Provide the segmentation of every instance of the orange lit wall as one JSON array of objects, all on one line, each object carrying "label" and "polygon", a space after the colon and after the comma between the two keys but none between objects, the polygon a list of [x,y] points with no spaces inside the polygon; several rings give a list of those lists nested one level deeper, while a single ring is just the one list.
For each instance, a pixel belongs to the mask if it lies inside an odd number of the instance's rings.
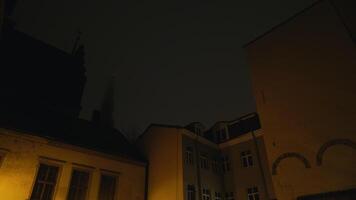
[{"label": "orange lit wall", "polygon": [[291,200],[303,195],[342,190],[356,187],[356,150],[349,146],[340,144],[331,146],[324,152],[322,165],[318,165],[316,157],[321,146],[329,141],[336,139],[342,139],[356,143],[356,55],[355,46],[333,9],[326,0],[311,9],[279,27],[253,43],[247,46],[248,59],[251,71],[255,98],[265,140],[270,169],[280,155],[290,152],[295,152],[305,157],[310,163],[310,168],[306,168],[304,164],[299,159],[291,157],[281,161],[277,168],[277,174],[272,176],[277,198],[281,200]]},{"label": "orange lit wall", "polygon": [[183,200],[183,174],[182,151],[182,134],[179,132],[183,130],[176,128],[152,127],[138,140],[138,145],[149,161],[148,176],[148,200]]},{"label": "orange lit wall", "polygon": [[88,200],[97,200],[101,173],[110,171],[118,176],[117,199],[134,200],[144,200],[145,182],[145,164],[132,161],[123,160],[119,157],[115,157],[81,148],[76,147],[25,134],[4,129],[0,129],[0,152],[3,157],[0,167],[0,200],[24,200],[30,198],[38,166],[40,162],[48,163],[60,166],[60,172],[54,196],[54,200],[65,200],[67,196],[71,174],[74,168],[82,168],[90,172],[90,179],[88,193]]}]

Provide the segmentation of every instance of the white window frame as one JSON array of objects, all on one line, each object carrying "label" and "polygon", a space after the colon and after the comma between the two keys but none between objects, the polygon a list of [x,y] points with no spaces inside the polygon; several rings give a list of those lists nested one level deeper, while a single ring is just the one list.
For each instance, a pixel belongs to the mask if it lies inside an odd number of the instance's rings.
[{"label": "white window frame", "polygon": [[253,167],[254,165],[254,163],[252,153],[250,150],[245,151],[241,152],[240,157],[241,155],[241,164],[243,168]]},{"label": "white window frame", "polygon": [[194,163],[193,150],[191,147],[187,147],[185,150],[185,163],[191,165],[195,164]]},{"label": "white window frame", "polygon": [[252,188],[248,188],[247,191],[247,200],[258,200],[260,199],[259,194],[258,187],[250,187]]},{"label": "white window frame", "polygon": [[203,188],[202,193],[202,200],[211,200],[211,196],[210,191],[209,189]]},{"label": "white window frame", "polygon": [[200,154],[200,168],[205,169],[209,169],[209,162],[208,157],[204,154]]},{"label": "white window frame", "polygon": [[[195,186],[191,184],[188,184],[187,187],[187,200],[195,200]],[[190,189],[193,188],[192,190]]]},{"label": "white window frame", "polygon": [[212,162],[212,168],[213,172],[218,173],[220,172],[220,163],[218,159],[213,159]]},{"label": "white window frame", "polygon": [[220,192],[215,192],[215,200],[222,200],[222,193]]},{"label": "white window frame", "polygon": [[219,141],[220,142],[224,142],[230,139],[227,127],[222,127],[224,128],[217,129],[215,133],[216,134]]},{"label": "white window frame", "polygon": [[226,172],[231,170],[230,161],[229,156],[227,155],[223,155],[222,157],[222,161],[223,171]]}]

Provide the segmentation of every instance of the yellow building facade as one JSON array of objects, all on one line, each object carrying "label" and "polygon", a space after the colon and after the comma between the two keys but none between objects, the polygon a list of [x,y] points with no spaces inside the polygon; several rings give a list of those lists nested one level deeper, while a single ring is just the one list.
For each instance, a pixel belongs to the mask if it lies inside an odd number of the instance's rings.
[{"label": "yellow building facade", "polygon": [[167,199],[182,200],[207,200],[209,199],[220,200],[224,199],[229,200],[241,199],[256,200],[264,200],[275,199],[274,192],[268,167],[263,134],[258,130],[253,129],[251,123],[258,119],[256,115],[250,115],[246,119],[242,119],[216,123],[210,130],[204,130],[200,123],[194,123],[185,127],[153,124],[141,135],[137,142],[139,148],[149,162],[147,178],[147,200],[163,200]]},{"label": "yellow building facade", "polygon": [[[314,5],[246,46],[248,60],[251,70],[254,94],[264,136],[268,160],[277,199],[285,200],[308,199],[355,199],[356,177],[356,129],[354,125],[356,121],[356,95],[355,91],[356,79],[356,51],[352,33],[338,11],[343,10],[338,8],[330,1],[320,1]],[[333,1],[337,3],[348,5],[356,5],[351,1]]]},{"label": "yellow building facade", "polygon": [[[140,161],[132,160],[112,154],[103,153],[42,137],[2,128],[0,131],[0,156],[1,160],[0,171],[0,199],[9,200],[14,200],[35,199],[41,197],[40,199],[47,199],[45,195],[51,195],[49,199],[57,200],[76,199],[97,200],[108,199],[145,200],[145,163]],[[56,178],[51,182],[48,178],[46,183],[41,178],[40,166],[48,166],[58,170],[56,173]],[[76,185],[73,182],[75,176],[73,172],[82,172],[88,175],[86,184]],[[36,189],[41,190],[39,196],[35,197]],[[40,188],[38,185],[39,183],[44,183]],[[109,177],[112,181],[108,182]],[[107,192],[106,196],[102,193]]]}]

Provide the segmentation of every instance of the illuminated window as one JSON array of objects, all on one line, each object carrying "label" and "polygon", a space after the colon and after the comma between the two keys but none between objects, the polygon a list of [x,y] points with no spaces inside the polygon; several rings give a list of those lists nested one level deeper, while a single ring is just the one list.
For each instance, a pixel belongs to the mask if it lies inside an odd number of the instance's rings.
[{"label": "illuminated window", "polygon": [[211,196],[210,191],[211,190],[203,188],[202,196],[202,200],[211,200]]},{"label": "illuminated window", "polygon": [[226,155],[222,157],[223,171],[225,172],[230,171],[230,161],[228,156]]},{"label": "illuminated window", "polygon": [[221,192],[215,192],[215,200],[222,200],[222,196]]},{"label": "illuminated window", "polygon": [[117,179],[115,176],[105,175],[101,175],[101,178],[99,192],[99,198],[97,199],[104,200],[114,200],[115,198],[116,191],[116,187],[117,183],[116,184]]},{"label": "illuminated window", "polygon": [[52,166],[44,164],[40,164],[32,193],[30,200],[52,200],[57,181],[58,174],[59,168],[55,166]]},{"label": "illuminated window", "polygon": [[195,186],[193,185],[188,185],[187,188],[187,200],[195,200]]},{"label": "illuminated window", "polygon": [[192,165],[194,164],[193,153],[193,149],[191,147],[187,147],[185,153],[185,163],[188,164]]},{"label": "illuminated window", "polygon": [[252,156],[251,151],[248,150],[248,151],[241,152],[241,156],[242,166],[246,168],[248,167],[252,167],[253,165],[253,160]]},{"label": "illuminated window", "polygon": [[200,167],[203,169],[209,169],[209,162],[207,157],[206,156],[206,155],[201,154],[200,157]]},{"label": "illuminated window", "polygon": [[87,195],[89,180],[89,173],[84,171],[74,170],[73,170],[71,179],[69,191],[67,200],[85,200]]},{"label": "illuminated window", "polygon": [[225,199],[228,200],[234,200],[234,196],[233,192],[226,192],[225,195]]},{"label": "illuminated window", "polygon": [[247,191],[248,196],[248,200],[257,200],[261,199],[259,197],[258,188],[256,187],[251,187],[253,188],[248,188]]},{"label": "illuminated window", "polygon": [[213,172],[218,173],[220,172],[220,164],[218,159],[213,159],[212,162],[212,168]]}]

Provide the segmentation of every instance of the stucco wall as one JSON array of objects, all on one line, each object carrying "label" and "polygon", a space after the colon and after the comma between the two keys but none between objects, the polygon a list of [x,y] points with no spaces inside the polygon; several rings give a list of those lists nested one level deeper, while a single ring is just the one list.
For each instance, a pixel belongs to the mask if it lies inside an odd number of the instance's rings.
[{"label": "stucco wall", "polygon": [[182,153],[181,136],[180,129],[176,128],[152,127],[138,140],[137,144],[143,153],[149,161],[148,174],[148,200],[183,200],[183,172]]},{"label": "stucco wall", "polygon": [[323,144],[334,139],[345,139],[356,142],[356,105],[356,86],[356,56],[355,45],[331,6],[325,1],[285,24],[279,27],[247,47],[248,60],[251,67],[254,93],[263,131],[265,135],[265,140],[270,168],[280,155],[290,152],[295,152],[306,158],[311,164],[311,168],[306,168],[301,160],[294,157],[287,158],[281,161],[277,168],[277,174],[272,177],[278,199],[288,200],[295,199],[301,195],[333,191],[356,187],[356,150],[344,145],[333,146],[325,152],[322,166],[318,166],[316,160],[318,151]]},{"label": "stucco wall", "polygon": [[[243,139],[239,138],[233,139],[237,141],[230,141],[230,144],[222,145],[222,153],[229,156],[230,161],[231,165],[231,170],[224,173],[225,186],[227,191],[233,191],[236,199],[247,199],[247,189],[253,187],[257,186],[258,187],[260,199],[262,200],[266,199],[266,191],[264,185],[262,173],[258,161],[257,150],[251,134],[250,132],[249,134],[245,135]],[[267,157],[263,139],[263,135],[259,135],[257,138],[258,149],[261,160],[260,160],[268,189],[268,194],[267,194],[270,199],[274,199],[274,191],[272,185],[271,175],[268,165]],[[240,153],[247,150],[251,151],[253,162],[253,166],[246,168],[244,166],[243,168]]]},{"label": "stucco wall", "polygon": [[71,175],[73,168],[82,168],[90,171],[91,179],[90,177],[88,200],[96,200],[97,198],[101,174],[110,171],[118,176],[117,199],[140,200],[144,200],[145,180],[145,168],[144,164],[135,164],[118,160],[103,156],[99,153],[85,150],[80,148],[67,148],[68,146],[41,138],[28,135],[4,129],[0,129],[0,150],[4,157],[0,170],[0,189],[1,199],[18,200],[29,199],[35,179],[36,173],[40,162],[44,162],[60,166],[60,170],[54,198],[56,200],[66,200]]},{"label": "stucco wall", "polygon": [[[193,149],[194,161],[194,165],[190,165],[184,164],[184,173],[183,171],[184,179],[184,191],[185,199],[187,198],[186,193],[188,183],[189,184],[194,184],[196,191],[196,199],[199,199],[199,192],[198,174],[197,167],[199,167],[200,178],[201,186],[201,190],[204,188],[209,189],[211,193],[211,198],[213,199],[216,192],[224,193],[222,172],[218,173],[214,172],[212,168],[212,161],[214,158],[220,160],[221,156],[220,157],[220,152],[217,146],[214,148],[198,141],[197,140],[195,134],[193,137],[185,135],[183,135],[182,145],[183,147],[182,152],[184,157],[184,154],[186,147],[190,147]],[[209,164],[209,169],[204,169],[200,168],[200,153],[206,154]]]}]

